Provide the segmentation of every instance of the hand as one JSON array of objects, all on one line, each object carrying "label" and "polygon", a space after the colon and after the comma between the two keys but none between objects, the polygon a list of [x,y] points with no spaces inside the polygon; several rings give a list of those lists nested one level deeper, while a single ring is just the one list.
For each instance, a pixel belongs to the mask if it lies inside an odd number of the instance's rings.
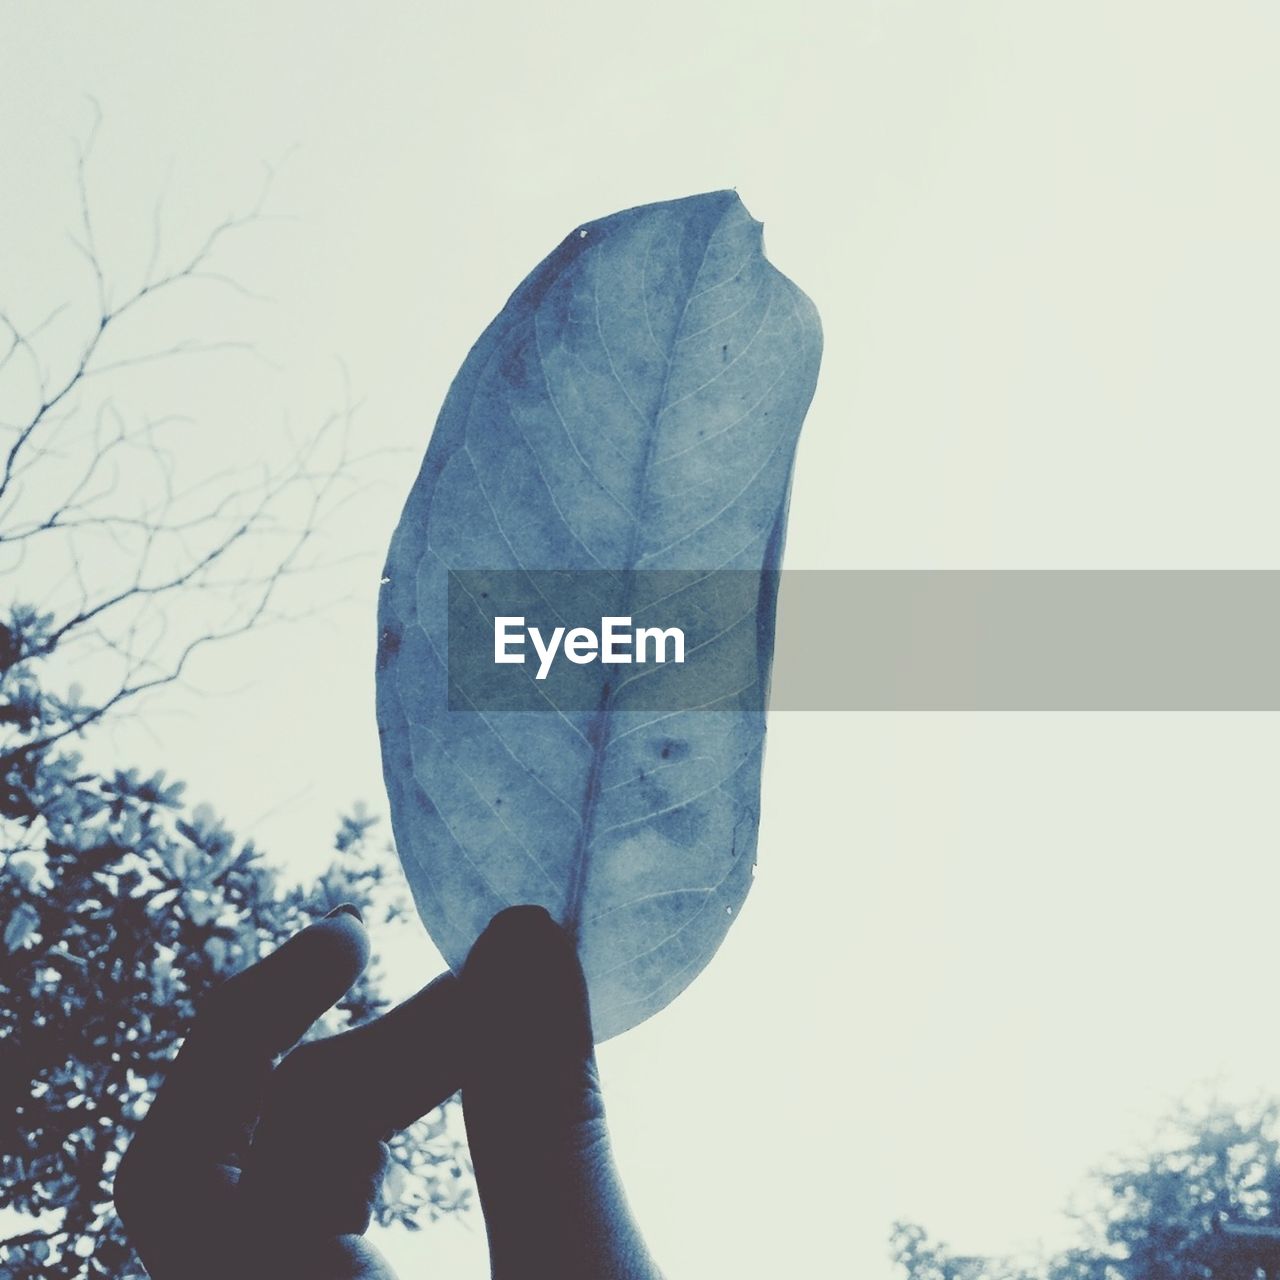
[{"label": "hand", "polygon": [[585,985],[571,942],[540,908],[514,908],[499,914],[477,942],[459,980],[446,974],[382,1018],[333,1038],[306,1043],[272,1065],[353,982],[369,958],[367,938],[356,916],[340,911],[301,933],[268,958],[225,984],[209,999],[116,1176],[116,1207],[153,1279],[236,1276],[387,1279],[392,1273],[364,1238],[387,1158],[381,1138],[439,1105],[462,1082],[464,1112],[497,1280],[657,1279],[612,1165],[594,1060]]},{"label": "hand", "polygon": [[[114,1194],[120,1218],[153,1280],[197,1280],[204,1277],[391,1277],[377,1252],[363,1238],[385,1169],[387,1153],[374,1119],[360,1113],[355,1095],[332,1115],[312,1110],[300,1135],[297,1103],[307,1106],[307,1091],[287,1088],[290,1078],[311,1079],[314,1049],[342,1064],[350,1058],[346,1035],[300,1048],[276,1068],[273,1062],[303,1035],[315,1019],[346,992],[368,962],[369,942],[355,908],[340,908],[210,994],[117,1173]],[[282,1160],[285,1133],[297,1138]]]}]

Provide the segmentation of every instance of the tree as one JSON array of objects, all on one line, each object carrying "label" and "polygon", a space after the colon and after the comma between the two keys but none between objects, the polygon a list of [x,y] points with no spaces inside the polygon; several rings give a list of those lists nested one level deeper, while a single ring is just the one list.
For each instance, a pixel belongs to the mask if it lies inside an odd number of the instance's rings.
[{"label": "tree", "polygon": [[[1280,1240],[1270,1239],[1268,1228],[1280,1232],[1280,1104],[1271,1102],[1244,1109],[1217,1103],[1198,1109],[1183,1107],[1170,1117],[1150,1147],[1091,1175],[1092,1205],[1079,1216],[1083,1242],[1036,1268],[1005,1259],[957,1257],[914,1224],[896,1223],[892,1238],[893,1257],[909,1280],[977,1280],[981,1276],[1005,1277],[1009,1280],[1232,1280],[1252,1280],[1261,1271],[1274,1276],[1280,1268]],[[1231,1232],[1232,1226],[1249,1228],[1248,1234]]]},{"label": "tree", "polygon": [[[248,839],[237,839],[207,806],[189,807],[178,782],[87,761],[91,730],[180,678],[197,649],[242,633],[272,615],[286,579],[315,566],[302,555],[359,470],[348,446],[349,408],[321,424],[281,468],[221,469],[186,486],[165,432],[180,419],[131,415],[113,389],[113,375],[212,348],[192,340],[129,354],[127,323],[197,279],[237,287],[212,262],[223,240],[258,217],[261,204],[220,224],[172,267],[160,267],[159,236],[142,282],[116,296],[96,247],[83,152],[78,164],[82,224],[77,246],[88,264],[89,300],[71,300],[29,327],[0,312],[0,432],[0,552],[16,588],[0,609],[0,1206],[30,1219],[0,1245],[0,1278],[141,1275],[111,1207],[112,1174],[204,992],[342,901],[355,902],[377,930],[404,915],[404,894],[394,859],[373,833],[377,820],[360,808],[340,821],[330,867],[312,884],[288,883]],[[379,1220],[413,1227],[469,1202],[466,1162],[451,1106],[395,1137]],[[331,1031],[374,1017],[385,1005],[375,964],[318,1030]]]}]

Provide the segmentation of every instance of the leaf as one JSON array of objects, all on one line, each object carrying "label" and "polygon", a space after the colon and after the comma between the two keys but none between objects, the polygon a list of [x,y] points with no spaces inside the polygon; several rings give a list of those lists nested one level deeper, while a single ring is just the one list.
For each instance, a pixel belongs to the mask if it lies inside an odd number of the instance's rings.
[{"label": "leaf", "polygon": [[39,931],[40,916],[34,907],[27,903],[19,903],[11,913],[3,935],[3,943],[6,950],[11,953],[23,948]]},{"label": "leaf", "polygon": [[393,1161],[389,1166],[383,1180],[382,1193],[387,1204],[395,1204],[401,1200],[409,1186],[409,1177],[403,1165]]},{"label": "leaf", "polygon": [[[493,914],[509,904],[540,903],[575,935],[587,977],[597,1040],[617,1034],[662,1008],[703,968],[720,943],[749,888],[755,859],[764,722],[761,711],[647,713],[603,704],[583,713],[448,710],[446,592],[449,570],[652,570],[777,567],[782,548],[794,448],[815,385],[821,346],[819,321],[810,300],[763,257],[761,230],[733,192],[724,191],[624,211],[577,229],[523,282],[474,346],[453,384],[389,549],[379,612],[378,718],[396,842],[423,921],[455,970]],[[766,683],[772,650],[774,596],[765,592],[756,621],[759,678]]]}]

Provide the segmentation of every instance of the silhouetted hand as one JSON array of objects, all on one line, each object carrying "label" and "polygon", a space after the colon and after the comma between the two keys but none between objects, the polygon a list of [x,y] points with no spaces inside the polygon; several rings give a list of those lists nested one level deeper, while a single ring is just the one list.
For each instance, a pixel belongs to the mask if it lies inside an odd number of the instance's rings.
[{"label": "silhouetted hand", "polygon": [[[292,938],[268,957],[210,994],[115,1177],[115,1206],[138,1253],[154,1280],[246,1276],[315,1276],[390,1277],[391,1273],[362,1238],[385,1167],[386,1151],[374,1134],[357,1141],[341,1128],[326,1141],[327,1117],[314,1116],[311,1128],[318,1136],[281,1183],[260,1199],[252,1194],[255,1129],[270,1137],[265,1121],[277,1089],[275,1058],[292,1047],[317,1017],[346,992],[368,962],[369,941],[354,909],[341,909]],[[305,1167],[320,1149],[324,1168]],[[262,1153],[270,1164],[274,1149],[268,1142]]]},{"label": "silhouetted hand", "polygon": [[610,1155],[595,1065],[585,984],[570,940],[539,907],[500,912],[477,942],[459,980],[447,973],[385,1016],[357,1029],[298,1047],[274,1065],[326,1008],[342,996],[368,961],[368,939],[356,915],[340,909],[216,991],[207,1002],[117,1173],[115,1195],[120,1216],[153,1280],[225,1277],[387,1278],[392,1272],[364,1238],[386,1163],[385,1137],[435,1108],[462,1083],[464,1112],[497,1280],[654,1279],[658,1276],[629,1212]]}]

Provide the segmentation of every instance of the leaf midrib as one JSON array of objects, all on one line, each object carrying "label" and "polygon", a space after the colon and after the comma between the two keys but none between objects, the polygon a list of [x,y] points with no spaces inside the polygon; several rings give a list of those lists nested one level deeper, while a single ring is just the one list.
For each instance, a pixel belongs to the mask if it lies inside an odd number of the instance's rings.
[{"label": "leaf midrib", "polygon": [[[607,734],[612,712],[614,688],[606,681],[601,702],[594,714],[588,736],[591,749],[591,763],[583,799],[582,816],[578,840],[571,863],[569,888],[561,922],[577,944],[590,866],[588,858],[601,789],[600,777],[609,744]],[[732,208],[731,203],[709,230],[698,265],[691,279],[683,308],[668,344],[664,377],[657,401],[641,466],[636,501],[633,507],[631,534],[623,571],[626,576],[623,610],[632,600],[635,568],[642,532],[641,520],[647,498],[660,421],[666,409],[676,349],[713,240]]]}]

